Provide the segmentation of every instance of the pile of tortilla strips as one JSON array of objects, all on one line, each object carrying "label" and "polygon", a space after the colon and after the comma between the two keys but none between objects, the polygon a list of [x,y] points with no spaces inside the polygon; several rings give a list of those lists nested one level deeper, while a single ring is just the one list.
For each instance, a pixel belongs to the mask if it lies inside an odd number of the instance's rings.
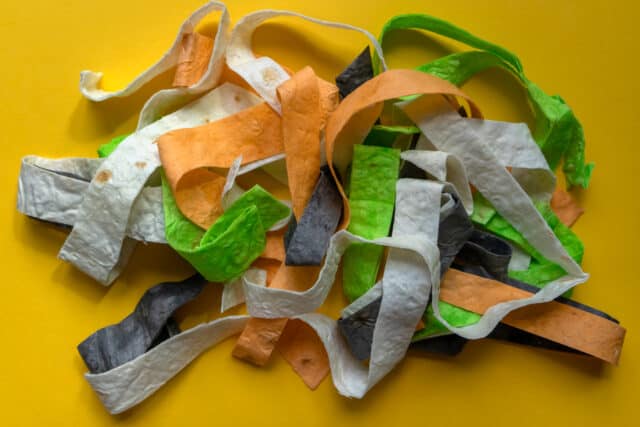
[{"label": "pile of tortilla strips", "polygon": [[[121,90],[110,92],[99,89],[102,73],[81,72],[81,94],[95,102],[130,96],[159,74],[176,70],[172,86],[158,91],[144,104],[136,131],[99,147],[99,158],[48,158],[24,156],[19,179],[18,209],[29,217],[61,225],[70,231],[58,255],[107,287],[122,273],[138,241],[168,244],[198,272],[184,281],[158,284],[148,290],[128,317],[89,336],[77,347],[89,370],[85,377],[110,413],[119,413],[143,401],[205,350],[232,336],[238,335],[233,356],[259,366],[267,364],[276,348],[312,390],[330,373],[340,395],[360,399],[402,360],[409,348],[448,355],[460,353],[469,339],[491,338],[596,358],[617,365],[626,331],[612,316],[569,299],[573,287],[589,278],[582,270],[583,244],[570,228],[583,212],[571,195],[557,186],[555,171],[561,164],[568,187],[587,187],[593,166],[585,163],[583,128],[562,98],[547,94],[527,78],[516,55],[440,19],[420,14],[397,15],[386,23],[378,38],[355,26],[312,18],[288,11],[264,10],[247,15],[231,28],[229,14],[223,3],[209,2],[189,16],[163,58]],[[364,34],[370,43],[332,83],[319,78],[310,66],[294,72],[266,56],[255,56],[251,46],[253,31],[267,19],[289,17]],[[501,67],[523,85],[535,117],[533,132],[526,124],[485,120],[478,105],[459,88],[470,78],[490,67]],[[428,30],[472,47],[413,69],[387,69],[381,46],[386,35],[396,29]],[[223,289],[221,312],[245,303],[248,314],[225,316],[183,331],[173,313],[197,297],[209,283]],[[317,312],[333,286],[340,266],[342,288],[349,303],[337,320]],[[211,13],[220,13],[215,38],[196,32],[197,25]],[[257,183],[259,175],[288,189],[283,201]]]}]

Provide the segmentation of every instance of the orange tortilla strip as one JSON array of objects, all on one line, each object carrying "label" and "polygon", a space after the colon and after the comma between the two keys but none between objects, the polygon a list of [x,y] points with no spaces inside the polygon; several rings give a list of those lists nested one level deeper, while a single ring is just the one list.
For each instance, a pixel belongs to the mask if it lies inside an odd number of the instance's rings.
[{"label": "orange tortilla strip", "polygon": [[288,321],[280,339],[277,344],[278,350],[310,389],[315,390],[330,371],[330,364],[329,359],[323,344],[315,331],[305,323],[296,319],[292,319]]},{"label": "orange tortilla strip", "polygon": [[363,141],[370,129],[382,112],[384,101],[410,95],[421,94],[437,94],[461,97],[468,101],[472,117],[482,118],[480,111],[470,98],[454,85],[448,82],[431,75],[412,70],[397,69],[387,71],[366,82],[344,99],[329,118],[326,129],[326,155],[328,164],[343,198],[344,206],[343,220],[338,229],[344,229],[349,225],[350,212],[347,198],[343,188],[338,181],[334,167],[338,168],[343,175],[352,153],[352,145]]},{"label": "orange tortilla strip", "polygon": [[260,257],[278,261],[280,262],[284,262],[285,256],[284,240],[284,235],[286,232],[286,227],[279,230],[266,233],[266,246],[263,252]]},{"label": "orange tortilla strip", "polygon": [[321,163],[320,152],[321,115],[319,85],[313,70],[309,67],[306,67],[276,89],[282,108],[282,133],[286,158],[286,166],[294,216],[299,220],[310,198],[317,180]]},{"label": "orange tortilla strip", "polygon": [[[569,305],[552,301],[547,303],[526,306],[511,313],[502,320],[503,323],[580,351],[617,366],[624,339],[626,330],[616,323],[588,312]],[[451,268],[444,276],[441,282],[441,300],[481,315],[495,304],[512,300],[530,297],[531,293],[499,282],[459,271]]]},{"label": "orange tortilla strip", "polygon": [[178,62],[173,82],[173,87],[188,87],[193,85],[198,82],[207,71],[213,48],[214,42],[212,38],[194,32],[183,36],[181,43]]},{"label": "orange tortilla strip", "polygon": [[577,202],[572,196],[571,194],[558,187],[553,194],[550,203],[552,211],[556,214],[561,222],[570,228],[584,212],[584,209],[579,206]]},{"label": "orange tortilla strip", "polygon": [[313,192],[319,173],[321,160],[320,145],[321,132],[327,122],[329,114],[335,110],[339,101],[339,92],[336,86],[317,77],[310,67],[305,67],[290,79],[278,87],[277,92],[282,108],[282,115],[283,137],[286,156],[287,175],[292,199],[292,206],[295,218],[299,220]]},{"label": "orange tortilla strip", "polygon": [[[245,360],[261,367],[268,362],[277,342],[285,327],[288,319],[265,319],[251,318],[240,335],[233,350],[233,356]],[[312,286],[316,279],[320,270],[318,266],[306,267],[291,267],[282,263],[269,287],[299,291],[303,291]]]},{"label": "orange tortilla strip", "polygon": [[[256,106],[248,108],[233,115],[199,127],[175,130],[162,135],[157,141],[161,161],[167,178],[182,213],[193,222],[206,229],[218,218],[209,213],[221,212],[220,198],[199,192],[192,189],[199,179],[187,180],[191,185],[183,187],[182,182],[191,173],[196,173],[203,177],[201,170],[205,168],[229,168],[237,157],[241,155],[243,164],[250,163],[284,152],[280,117],[265,102]],[[209,181],[219,181],[201,185],[208,189],[217,188],[224,179],[221,175],[209,175]],[[182,195],[180,191],[189,191],[188,197]]]}]

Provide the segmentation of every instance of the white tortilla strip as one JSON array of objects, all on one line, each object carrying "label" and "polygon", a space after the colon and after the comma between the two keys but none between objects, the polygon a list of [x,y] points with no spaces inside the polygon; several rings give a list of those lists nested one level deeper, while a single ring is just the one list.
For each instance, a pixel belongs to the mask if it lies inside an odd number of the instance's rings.
[{"label": "white tortilla strip", "polygon": [[[75,224],[79,207],[95,173],[102,163],[102,159],[75,158],[49,159],[36,156],[25,156],[22,161],[18,184],[18,194],[17,207],[20,212],[31,217],[64,225],[71,226]],[[162,195],[160,187],[145,187],[134,203],[126,233],[128,237],[143,242],[166,243],[164,228],[164,219],[162,207]]]},{"label": "white tortilla strip", "polygon": [[227,116],[260,103],[256,96],[237,86],[230,84],[224,84],[196,101],[136,132],[125,139],[102,164],[86,191],[73,228],[59,254],[60,259],[68,261],[104,285],[109,285],[119,274],[123,263],[119,263],[121,248],[134,203],[148,179],[161,164],[155,140],[164,133],[174,129],[195,127]]},{"label": "white tortilla strip", "polygon": [[257,27],[267,20],[283,16],[300,18],[313,23],[330,27],[360,32],[367,37],[380,57],[382,69],[386,71],[386,64],[384,60],[383,52],[376,38],[366,30],[347,24],[322,20],[306,16],[292,11],[276,10],[267,9],[255,12],[244,16],[235,26],[232,31],[226,54],[227,65],[247,82],[276,112],[281,113],[280,105],[276,93],[276,88],[290,78],[287,72],[271,58],[267,57],[256,58],[252,50],[252,36]]},{"label": "white tortilla strip", "polygon": [[[231,308],[232,308],[245,302],[242,277],[241,277],[224,285],[222,295],[220,313],[224,312]],[[244,274],[254,283],[261,286],[266,286],[267,274],[266,270],[255,268],[249,268]]]},{"label": "white tortilla strip", "polygon": [[528,269],[531,261],[531,256],[516,245],[510,245],[512,250],[512,254],[508,266],[508,271],[523,271]]},{"label": "white tortilla strip", "polygon": [[[448,182],[454,187],[469,216],[473,211],[473,198],[464,166],[456,156],[446,152],[421,150],[408,150],[401,153],[401,159],[408,161],[426,172],[431,178],[443,182]],[[421,145],[418,142],[417,146]]]},{"label": "white tortilla strip", "polygon": [[[468,118],[467,123],[479,137],[486,146],[494,155],[502,166],[511,168],[512,175],[533,201],[549,202],[556,185],[556,178],[540,149],[533,138],[527,125],[523,123],[516,123]],[[422,134],[416,145],[416,150],[436,150],[432,143]],[[397,106],[402,109],[408,102],[398,102]]]},{"label": "white tortilla strip", "polygon": [[477,324],[461,328],[456,328],[450,325],[441,317],[438,306],[439,296],[439,283],[433,287],[432,296],[434,314],[450,331],[469,339],[483,338],[490,333],[504,316],[515,309],[532,304],[546,302],[554,299],[578,284],[587,280],[588,276],[568,254],[537,210],[528,196],[511,174],[507,171],[482,139],[468,123],[468,120],[461,117],[440,97],[424,97],[402,107],[404,111],[416,124],[436,148],[457,155],[465,166],[471,182],[492,204],[499,213],[510,223],[547,259],[561,266],[569,274],[548,284],[540,291],[528,298],[498,304],[487,311]]},{"label": "white tortilla strip", "polygon": [[170,338],[133,360],[103,373],[97,374],[86,373],[85,377],[108,411],[113,414],[118,414],[134,406],[155,392],[205,350],[230,337],[239,333],[244,329],[248,316],[230,316],[196,326]]},{"label": "white tortilla strip", "polygon": [[153,95],[145,104],[140,114],[138,129],[142,128],[154,121],[161,116],[170,112],[201,94],[213,88],[218,83],[224,64],[224,54],[228,39],[230,20],[226,7],[223,3],[212,1],[197,9],[182,25],[170,49],[152,66],[137,77],[123,89],[111,92],[100,89],[99,85],[103,75],[102,72],[82,71],[80,78],[80,91],[87,98],[93,101],[98,102],[113,98],[130,96],[155,77],[177,65],[180,51],[181,42],[184,36],[194,32],[197,25],[209,14],[215,11],[221,11],[221,16],[214,42],[213,50],[207,70],[200,81],[188,88],[174,88],[162,90]]}]

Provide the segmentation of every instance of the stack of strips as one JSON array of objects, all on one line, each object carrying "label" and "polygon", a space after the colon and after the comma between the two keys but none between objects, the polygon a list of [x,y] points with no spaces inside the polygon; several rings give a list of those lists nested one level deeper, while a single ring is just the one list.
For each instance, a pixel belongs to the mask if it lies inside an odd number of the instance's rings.
[{"label": "stack of strips", "polygon": [[[583,212],[569,193],[557,187],[554,171],[561,163],[568,186],[587,187],[594,165],[585,163],[583,128],[560,96],[549,96],[527,78],[516,55],[443,21],[424,15],[397,15],[385,25],[378,40],[364,30],[345,24],[324,21],[285,11],[262,10],[243,17],[230,32],[230,15],[222,3],[209,2],[186,19],[170,49],[159,61],[119,92],[99,89],[101,73],[81,72],[81,93],[95,103],[132,95],[159,73],[175,69],[174,86],[157,92],[143,105],[137,130],[100,147],[99,158],[48,159],[26,155],[19,176],[18,210],[33,218],[62,225],[71,231],[58,255],[106,286],[118,279],[138,241],[168,244],[194,267],[196,274],[180,283],[163,283],[150,288],[127,318],[92,334],[77,347],[88,368],[86,378],[111,414],[125,411],[149,396],[202,352],[233,335],[238,336],[232,355],[258,366],[265,365],[277,349],[310,388],[315,389],[330,372],[339,394],[360,399],[400,362],[409,348],[450,355],[460,353],[468,339],[491,338],[592,357],[617,365],[626,331],[613,317],[570,299],[572,288],[589,278],[580,265],[585,248],[570,228]],[[266,20],[283,16],[305,20],[315,24],[363,33],[370,43],[332,83],[317,76],[310,66],[294,72],[266,56],[256,56],[251,49],[252,32]],[[535,127],[484,119],[479,106],[459,88],[470,78],[489,67],[503,67],[525,87],[535,116]],[[429,30],[473,47],[413,69],[387,69],[381,46],[385,35],[396,29]],[[247,315],[226,316],[182,331],[173,312],[197,296],[209,282],[223,289],[221,312],[245,303]],[[342,261],[342,287],[348,303],[337,320],[318,313],[335,281]],[[289,198],[281,200],[249,178],[259,172],[287,185]],[[220,22],[214,38],[196,32],[196,25],[211,12],[220,12]]]}]

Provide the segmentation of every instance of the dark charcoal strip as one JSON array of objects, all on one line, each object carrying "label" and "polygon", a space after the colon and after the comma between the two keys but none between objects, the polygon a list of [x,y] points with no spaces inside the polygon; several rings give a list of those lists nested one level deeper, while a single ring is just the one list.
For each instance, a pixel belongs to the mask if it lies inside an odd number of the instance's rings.
[{"label": "dark charcoal strip", "polygon": [[136,306],[135,311],[119,323],[100,329],[78,345],[78,350],[89,370],[93,373],[105,372],[129,361],[148,351],[151,347],[176,334],[180,331],[175,322],[170,316],[180,307],[198,296],[207,282],[201,275],[197,274],[181,282],[168,282],[159,284],[147,290]]}]

